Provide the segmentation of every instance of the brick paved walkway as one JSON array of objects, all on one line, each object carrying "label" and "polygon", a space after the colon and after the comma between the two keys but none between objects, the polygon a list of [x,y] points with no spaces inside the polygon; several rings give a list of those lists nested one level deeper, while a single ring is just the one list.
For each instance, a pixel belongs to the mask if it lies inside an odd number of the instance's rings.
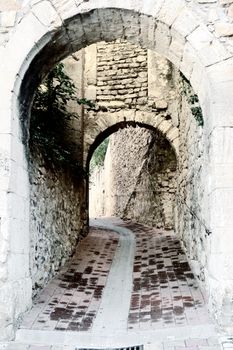
[{"label": "brick paved walkway", "polygon": [[[92,228],[88,237],[79,245],[76,253],[69,264],[64,267],[59,275],[43,291],[32,309],[24,319],[15,342],[6,345],[0,344],[0,350],[75,350],[81,348],[104,349],[134,345],[144,344],[144,350],[221,350],[220,339],[208,315],[203,295],[198,287],[179,242],[175,235],[171,232],[152,229],[142,225],[129,222],[118,222],[118,234],[111,231],[112,223],[108,229]],[[109,283],[112,279],[108,277],[111,267],[117,271],[116,253],[125,243],[129,244],[131,239],[135,252],[135,257],[132,261],[133,279],[130,307],[128,313],[121,313],[126,315],[125,329],[110,334],[106,331],[96,332],[94,327],[96,319],[100,318],[98,312],[106,297],[106,289],[111,290]],[[124,233],[125,227],[131,231],[130,238],[125,240],[118,236]],[[115,278],[122,282],[122,266]],[[116,311],[107,310],[112,319],[117,318]],[[112,295],[118,292],[115,280]],[[119,303],[119,310],[124,304]]]},{"label": "brick paved walkway", "polygon": [[204,298],[193,275],[179,241],[172,231],[165,231],[153,229],[139,224],[125,223],[124,225],[134,232],[136,240],[136,251],[134,264],[133,281],[133,288],[128,323],[129,330],[168,327],[202,324],[207,323],[211,321],[206,308]]},{"label": "brick paved walkway", "polygon": [[61,330],[84,331],[90,329],[99,307],[103,290],[106,282],[113,258],[118,242],[118,235],[110,231],[100,230],[96,228],[92,228],[90,234],[80,243],[76,252],[70,263],[64,267],[58,277],[52,280],[44,290],[36,301],[33,308],[25,317],[21,327],[36,330]]}]

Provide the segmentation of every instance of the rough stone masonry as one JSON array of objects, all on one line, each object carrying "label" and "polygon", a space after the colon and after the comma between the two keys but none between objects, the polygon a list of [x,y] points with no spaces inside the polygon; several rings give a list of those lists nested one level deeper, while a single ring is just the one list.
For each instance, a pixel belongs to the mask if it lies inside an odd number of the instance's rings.
[{"label": "rough stone masonry", "polygon": [[[103,109],[86,117],[83,126],[83,164],[90,153],[115,124],[123,126],[125,121],[157,128],[171,143],[177,154],[178,162],[178,181],[179,195],[176,208],[176,229],[181,235],[190,260],[204,283],[208,296],[209,306],[221,326],[232,331],[233,290],[232,273],[233,264],[232,231],[232,194],[232,156],[233,152],[232,135],[232,93],[233,89],[232,74],[232,1],[220,0],[173,0],[143,1],[139,0],[79,1],[69,0],[13,1],[0,2],[0,54],[1,58],[0,153],[1,165],[0,190],[1,198],[0,213],[1,221],[0,244],[0,314],[1,339],[12,337],[19,317],[31,305],[32,289],[30,229],[30,190],[28,162],[26,156],[31,104],[36,87],[56,62],[93,43],[123,39],[166,57],[175,67],[171,81],[176,82],[168,89],[172,96],[164,98],[167,104],[165,111],[156,105],[161,99],[154,96],[155,106],[148,107],[150,92],[148,79],[148,101],[139,107],[121,109],[113,111]],[[89,87],[89,93],[96,94],[95,77]],[[81,183],[81,197],[85,200],[85,190],[86,180]],[[86,202],[80,211],[82,223],[85,218]],[[199,126],[200,114],[200,106],[205,125]],[[151,67],[160,72],[154,61]],[[90,71],[96,71],[94,60]],[[184,76],[180,80],[179,69]]]}]

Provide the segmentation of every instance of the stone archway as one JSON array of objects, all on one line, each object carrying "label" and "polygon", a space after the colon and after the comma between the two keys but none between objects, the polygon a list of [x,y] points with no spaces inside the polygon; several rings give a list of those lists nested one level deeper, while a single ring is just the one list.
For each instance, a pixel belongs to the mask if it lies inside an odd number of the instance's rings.
[{"label": "stone archway", "polygon": [[[24,124],[23,137],[27,142],[28,118],[31,102],[35,88],[54,63],[80,48],[100,40],[110,41],[122,37],[163,54],[180,69],[191,83],[199,98],[205,120],[204,136],[205,158],[203,181],[205,189],[203,196],[203,216],[211,228],[211,235],[207,240],[206,272],[208,283],[210,303],[219,318],[225,325],[229,325],[229,320],[222,310],[224,303],[231,308],[232,284],[230,275],[232,268],[232,250],[228,243],[231,232],[232,219],[231,212],[232,180],[230,176],[232,165],[232,108],[230,94],[232,90],[232,56],[199,18],[195,11],[188,7],[184,1],[158,1],[155,6],[153,2],[115,1],[101,1],[97,4],[95,0],[78,4],[74,0],[65,3],[44,1],[27,8],[20,22],[16,25],[8,43],[1,51],[4,56],[1,71],[2,77],[1,82],[2,96],[1,113],[3,121],[1,125],[1,138],[3,142],[1,152],[5,170],[2,176],[2,247],[0,304],[2,312],[2,338],[12,337],[12,329],[18,316],[31,305],[31,283],[28,260],[29,245],[28,240],[29,235],[28,214],[29,210],[27,162],[25,156],[25,147],[22,143],[22,132],[20,121]],[[9,64],[13,56],[15,62]],[[21,267],[16,270],[13,266]],[[18,212],[18,207],[23,209]]]},{"label": "stone archway", "polygon": [[108,144],[104,160],[99,164],[93,164],[92,159],[89,168],[89,183],[88,187],[89,191],[88,203],[89,209],[89,218],[105,216],[110,217],[118,217],[135,221],[159,228],[174,229],[174,211],[177,182],[176,175],[178,156],[177,157],[172,146],[159,130],[144,124],[129,122],[114,124],[114,126],[101,133],[91,148],[88,160],[95,156],[95,151],[91,157],[94,146],[103,140],[104,134],[108,140]]}]

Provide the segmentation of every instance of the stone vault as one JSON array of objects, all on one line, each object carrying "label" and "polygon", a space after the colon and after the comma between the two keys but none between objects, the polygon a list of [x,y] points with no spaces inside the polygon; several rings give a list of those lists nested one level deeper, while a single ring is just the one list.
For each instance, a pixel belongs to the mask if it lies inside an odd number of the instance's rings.
[{"label": "stone vault", "polygon": [[[19,316],[31,305],[32,287],[29,259],[30,250],[29,243],[30,232],[29,219],[29,180],[26,153],[29,131],[30,109],[36,87],[54,64],[69,55],[93,43],[123,39],[165,56],[188,80],[199,99],[204,121],[202,134],[195,136],[200,137],[203,148],[202,169],[198,174],[201,191],[197,191],[198,201],[201,205],[202,220],[209,229],[199,246],[194,240],[190,239],[190,255],[195,254],[195,250],[204,251],[200,265],[204,266],[205,284],[208,294],[209,306],[221,325],[230,330],[232,326],[231,319],[232,315],[233,285],[231,273],[233,261],[233,254],[231,241],[233,180],[232,161],[233,148],[232,137],[232,77],[233,65],[231,36],[232,32],[232,25],[230,1],[191,1],[179,0],[139,1],[103,0],[75,1],[46,0],[38,2],[26,1],[23,6],[18,2],[10,2],[1,11],[1,79],[0,86],[1,102],[0,145],[1,165],[0,172],[1,199],[0,212],[1,219],[0,244],[0,323],[2,339],[11,338]],[[152,115],[136,112],[132,115],[128,114],[119,114],[117,118],[118,124],[126,120],[148,124]],[[110,128],[108,120],[103,117],[98,132],[90,139],[90,148],[93,142],[99,143],[97,137]],[[184,125],[187,137],[184,143],[188,148],[189,154],[193,154],[193,149],[199,145],[190,141],[190,125]],[[186,168],[188,173],[192,164],[188,163]],[[196,198],[189,198],[195,204]],[[167,131],[165,121],[163,127]],[[189,189],[187,196],[192,193]]]}]

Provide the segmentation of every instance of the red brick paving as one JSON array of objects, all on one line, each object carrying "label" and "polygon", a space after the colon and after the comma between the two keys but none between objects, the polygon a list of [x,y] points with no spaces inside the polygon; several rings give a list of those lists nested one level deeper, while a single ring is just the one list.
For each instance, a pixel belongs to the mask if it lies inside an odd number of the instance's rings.
[{"label": "red brick paving", "polygon": [[85,331],[90,329],[99,307],[103,290],[106,283],[107,278],[118,242],[118,235],[113,232],[95,228],[91,228],[90,234],[80,243],[74,256],[70,262],[64,267],[59,275],[49,283],[42,293],[32,309],[25,318],[20,328],[27,328],[41,330],[62,330]]},{"label": "red brick paving", "polygon": [[128,320],[128,330],[168,327],[172,327],[176,326],[202,324],[210,321],[203,296],[195,280],[184,253],[179,240],[172,231],[166,231],[149,228],[143,225],[128,222],[123,225],[135,233],[136,245],[136,251],[133,276],[133,287],[130,310]]},{"label": "red brick paving", "polygon": [[[128,319],[128,330],[158,328],[202,324],[210,322],[203,296],[191,271],[185,255],[181,248],[180,242],[173,232],[154,229],[142,225],[126,222],[121,225],[127,227],[135,234],[136,250],[133,272],[133,286],[130,309]],[[103,290],[105,285],[118,242],[118,234],[101,229],[92,228],[90,234],[79,245],[76,253],[69,264],[63,268],[59,276],[50,282],[36,302],[33,308],[25,318],[21,328],[44,330],[60,330],[85,331],[90,330],[99,308]]]}]

